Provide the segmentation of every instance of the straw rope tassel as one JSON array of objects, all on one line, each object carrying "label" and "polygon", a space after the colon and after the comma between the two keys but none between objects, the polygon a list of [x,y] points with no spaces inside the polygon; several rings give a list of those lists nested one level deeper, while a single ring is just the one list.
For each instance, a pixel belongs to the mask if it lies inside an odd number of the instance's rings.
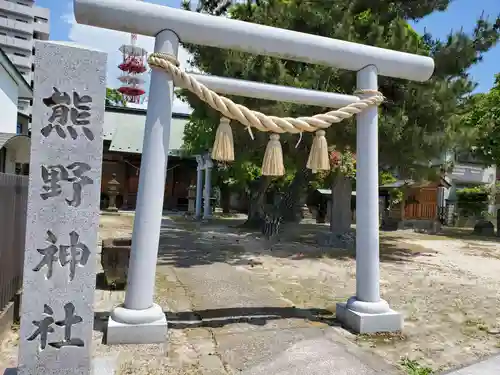
[{"label": "straw rope tassel", "polygon": [[283,160],[283,156],[281,144],[279,138],[281,137],[277,134],[271,134],[265,152],[262,167],[262,175],[267,176],[282,176],[285,174]]},{"label": "straw rope tassel", "polygon": [[212,159],[220,161],[234,161],[234,143],[232,131],[230,124],[230,120],[225,117],[220,118],[220,123],[217,129],[216,135],[212,151]]},{"label": "straw rope tassel", "polygon": [[314,137],[307,163],[307,168],[312,170],[314,174],[315,172],[322,170],[330,170],[330,165],[328,152],[328,148],[324,130],[318,130],[315,137]]}]

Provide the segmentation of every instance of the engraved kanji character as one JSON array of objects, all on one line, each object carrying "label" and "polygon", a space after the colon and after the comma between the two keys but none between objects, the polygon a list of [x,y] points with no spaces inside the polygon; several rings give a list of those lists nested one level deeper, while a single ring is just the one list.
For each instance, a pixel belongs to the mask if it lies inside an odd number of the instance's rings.
[{"label": "engraved kanji character", "polygon": [[47,106],[51,107],[52,113],[48,120],[49,124],[40,130],[44,137],[48,137],[54,128],[57,134],[62,138],[66,138],[66,132],[63,126],[66,128],[72,139],[77,139],[78,134],[74,126],[81,126],[82,131],[86,138],[90,140],[94,140],[94,135],[91,130],[86,126],[90,124],[90,104],[93,98],[88,95],[80,96],[77,92],[73,92],[73,101],[68,93],[65,92],[61,93],[58,89],[54,87],[54,92],[50,97],[43,99],[43,103]]},{"label": "engraved kanji character", "polygon": [[85,244],[79,241],[79,235],[75,230],[69,233],[70,242],[69,245],[58,244],[58,239],[51,230],[47,230],[47,240],[45,240],[51,244],[49,246],[43,249],[37,249],[38,252],[44,256],[39,263],[33,269],[33,271],[38,272],[46,265],[47,269],[46,279],[50,279],[53,274],[53,265],[57,260],[62,267],[70,263],[70,282],[74,279],[76,272],[76,268],[78,265],[85,266],[90,258],[90,250]]},{"label": "engraved kanji character", "polygon": [[42,186],[43,192],[39,194],[43,200],[61,195],[62,191],[61,182],[67,182],[72,183],[73,193],[72,199],[64,198],[68,205],[75,207],[80,206],[82,199],[82,192],[84,186],[93,184],[93,180],[84,174],[92,169],[87,163],[79,162],[75,162],[65,167],[64,165],[41,166],[41,171],[42,179],[45,184]]}]

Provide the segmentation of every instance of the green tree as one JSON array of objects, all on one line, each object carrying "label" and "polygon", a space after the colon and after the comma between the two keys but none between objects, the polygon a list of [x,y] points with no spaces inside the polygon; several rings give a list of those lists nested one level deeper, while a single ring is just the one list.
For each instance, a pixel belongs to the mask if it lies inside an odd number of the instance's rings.
[{"label": "green tree", "polygon": [[[419,35],[410,28],[407,21],[416,21],[433,12],[446,10],[450,0],[411,1],[341,0],[264,0],[233,4],[229,1],[201,0],[196,10],[256,23],[413,53],[432,56],[437,64],[433,78],[425,83],[409,82],[380,76],[379,85],[387,100],[381,107],[379,125],[380,164],[386,169],[397,169],[401,178],[416,177],[428,168],[428,161],[438,156],[455,142],[463,122],[457,121],[456,113],[475,86],[466,73],[469,68],[481,60],[482,54],[490,49],[499,39],[500,19],[493,23],[481,18],[470,35],[463,31],[451,33],[446,40],[436,40],[429,34]],[[192,63],[203,71],[215,75],[319,90],[352,93],[355,89],[355,73],[327,67],[208,47],[185,45],[193,55]],[[282,135],[282,142],[287,171],[294,174],[280,207],[281,215],[286,219],[294,218],[303,192],[312,175],[305,167],[312,136],[305,135],[297,148],[297,135]],[[192,120],[186,130],[185,141],[189,148],[211,147],[219,116],[190,93],[183,91],[182,95],[194,109]],[[268,135],[257,132],[255,140],[251,142],[242,126],[234,124],[237,159],[235,165],[244,161],[260,165]],[[269,114],[280,116],[298,116],[315,114],[328,109],[246,98],[233,98],[236,102]],[[327,139],[334,142],[340,149],[355,148],[355,128],[353,119],[328,128]],[[270,183],[269,178],[258,178],[259,184],[254,184],[255,191],[264,192]]]},{"label": "green tree", "polygon": [[469,111],[463,116],[464,122],[469,130],[475,135],[469,145],[475,155],[485,162],[488,165],[500,165],[500,73],[495,76],[495,83],[493,88],[487,93],[478,94],[473,96],[468,104]]},{"label": "green tree", "polygon": [[116,89],[108,88],[106,88],[106,94],[105,105],[108,106],[108,105],[113,106],[121,106],[125,107],[126,105],[126,101],[122,94]]}]

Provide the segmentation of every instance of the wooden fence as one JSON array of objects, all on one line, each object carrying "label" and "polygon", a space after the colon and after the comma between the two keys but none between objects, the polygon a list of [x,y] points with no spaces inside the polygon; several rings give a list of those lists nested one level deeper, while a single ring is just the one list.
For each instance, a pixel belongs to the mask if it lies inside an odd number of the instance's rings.
[{"label": "wooden fence", "polygon": [[6,321],[5,315],[10,316],[10,321],[14,316],[12,312],[6,314],[7,310],[13,308],[11,303],[18,293],[22,285],[22,278],[24,254],[26,219],[28,192],[28,177],[24,176],[7,174],[0,173],[0,332],[13,322]]}]

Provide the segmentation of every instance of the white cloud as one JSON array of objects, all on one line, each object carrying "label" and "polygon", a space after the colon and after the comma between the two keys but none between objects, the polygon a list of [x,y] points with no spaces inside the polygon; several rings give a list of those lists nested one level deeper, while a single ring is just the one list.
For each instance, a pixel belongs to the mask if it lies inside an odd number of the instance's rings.
[{"label": "white cloud", "polygon": [[[82,45],[108,53],[107,86],[115,88],[119,87],[120,82],[117,78],[121,72],[118,67],[122,60],[122,55],[118,50],[121,45],[130,43],[130,34],[106,29],[103,29],[76,23],[73,10],[73,2],[71,1],[68,9],[68,13],[63,17],[63,21],[69,24],[70,28],[68,39],[78,44]],[[154,38],[139,35],[137,41],[137,45],[143,48],[148,52],[152,52],[154,47]],[[173,111],[177,113],[191,113],[191,107],[177,98],[174,100]],[[182,69],[189,68],[188,59],[189,61],[189,53],[183,48],[179,46],[179,53],[178,58]],[[144,73],[144,78],[146,81],[145,86],[146,92],[149,86],[149,74]]]}]

